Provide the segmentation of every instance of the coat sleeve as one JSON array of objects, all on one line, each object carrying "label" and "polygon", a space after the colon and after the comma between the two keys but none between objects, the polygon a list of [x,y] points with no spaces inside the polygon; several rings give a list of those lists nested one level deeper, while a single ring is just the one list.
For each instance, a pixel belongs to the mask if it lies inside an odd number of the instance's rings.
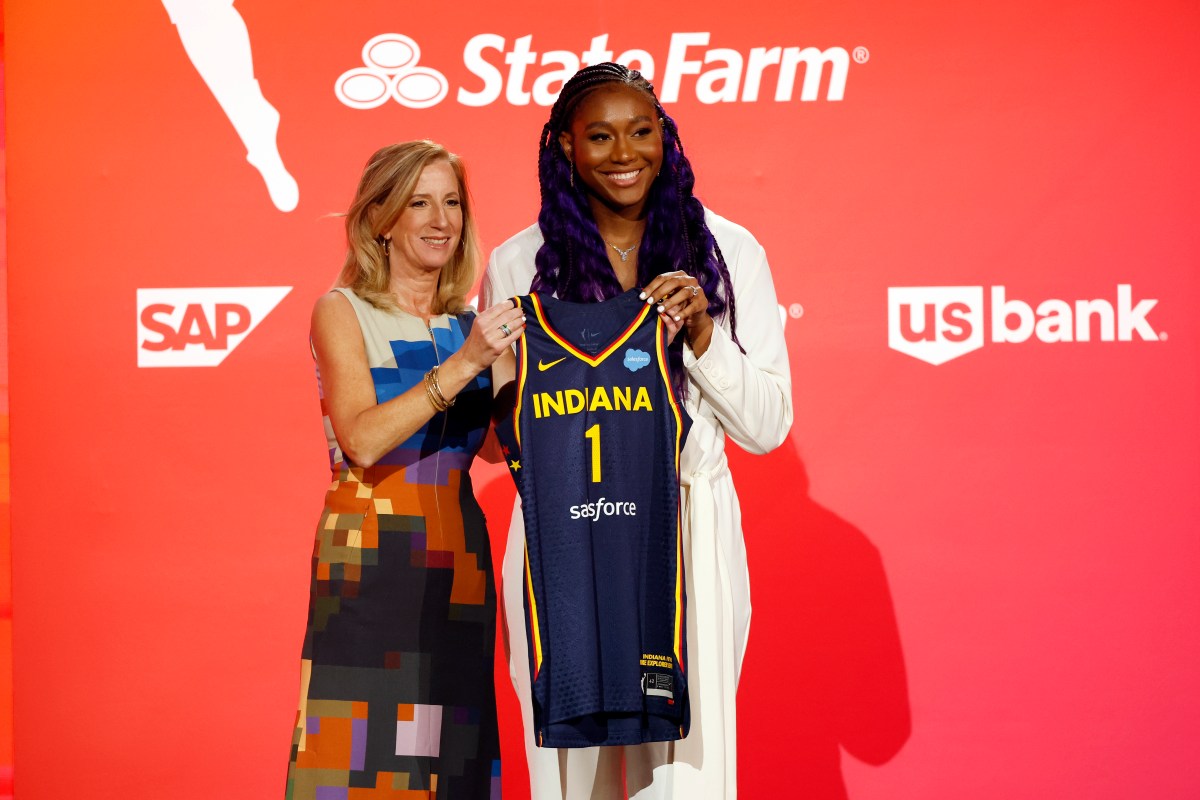
[{"label": "coat sleeve", "polygon": [[747,234],[748,239],[735,248],[721,247],[726,254],[734,249],[734,262],[729,264],[736,303],[737,334],[745,353],[734,343],[724,323],[715,324],[709,348],[697,359],[685,345],[684,362],[694,386],[699,388],[702,398],[712,409],[728,435],[745,450],[759,454],[768,452],[784,442],[793,420],[790,367],[776,295],[764,249]]},{"label": "coat sleeve", "polygon": [[534,265],[537,252],[541,244],[540,230],[535,225],[517,234],[491,252],[480,289],[481,311],[505,299],[528,293],[535,271]]},{"label": "coat sleeve", "polygon": [[480,303],[480,311],[489,308],[502,299],[513,295],[505,289],[507,275],[503,274],[504,270],[499,267],[497,251],[494,250],[489,259],[481,286]]}]

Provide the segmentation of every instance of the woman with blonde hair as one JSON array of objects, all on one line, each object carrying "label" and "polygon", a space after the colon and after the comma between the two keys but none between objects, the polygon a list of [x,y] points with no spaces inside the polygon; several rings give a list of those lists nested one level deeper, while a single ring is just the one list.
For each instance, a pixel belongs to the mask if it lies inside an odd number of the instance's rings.
[{"label": "woman with blonde hair", "polygon": [[488,537],[470,482],[469,467],[488,433],[492,395],[490,369],[522,332],[524,315],[506,300],[476,315],[464,302],[480,259],[464,171],[459,158],[431,141],[386,146],[370,158],[345,221],[349,251],[336,287],[317,301],[310,326],[332,473],[314,549],[308,622],[303,648],[301,698],[287,779],[287,800],[349,799],[358,789],[375,797],[411,797],[417,791],[441,798],[491,798],[499,793],[499,750],[493,681],[495,594]]}]

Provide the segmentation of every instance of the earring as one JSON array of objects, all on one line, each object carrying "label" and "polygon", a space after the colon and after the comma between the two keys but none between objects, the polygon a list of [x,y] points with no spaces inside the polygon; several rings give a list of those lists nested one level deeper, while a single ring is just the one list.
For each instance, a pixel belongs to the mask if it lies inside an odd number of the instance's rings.
[{"label": "earring", "polygon": [[571,153],[565,148],[561,150],[561,151],[568,164],[569,174],[569,183],[572,189],[574,189],[574,180],[575,168],[574,163],[571,157]]},{"label": "earring", "polygon": [[384,237],[380,236],[380,243],[383,249],[385,258],[390,257],[391,241],[389,237]]}]

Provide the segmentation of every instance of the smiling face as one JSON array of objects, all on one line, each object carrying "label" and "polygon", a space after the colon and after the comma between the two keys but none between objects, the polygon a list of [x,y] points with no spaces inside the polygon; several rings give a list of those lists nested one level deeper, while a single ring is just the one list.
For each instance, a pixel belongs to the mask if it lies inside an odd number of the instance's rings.
[{"label": "smiling face", "polygon": [[663,162],[663,141],[660,121],[653,102],[643,93],[631,87],[615,83],[602,86],[584,97],[575,110],[568,128],[559,138],[560,145],[582,179],[594,212],[599,216],[606,211],[627,218],[641,218],[652,184]]},{"label": "smiling face", "polygon": [[390,266],[426,271],[439,270],[446,266],[458,248],[463,226],[463,210],[459,184],[456,174],[448,161],[439,160],[429,164],[423,169],[410,199],[391,229],[384,234],[391,242]]}]

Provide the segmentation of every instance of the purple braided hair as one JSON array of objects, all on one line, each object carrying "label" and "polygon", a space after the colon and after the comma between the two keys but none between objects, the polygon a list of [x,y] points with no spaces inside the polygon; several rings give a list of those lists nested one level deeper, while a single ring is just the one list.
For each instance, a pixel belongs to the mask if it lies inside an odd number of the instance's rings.
[{"label": "purple braided hair", "polygon": [[[658,101],[651,84],[638,71],[610,62],[584,67],[566,82],[541,133],[538,161],[541,207],[538,219],[544,242],[536,256],[536,273],[531,288],[574,302],[600,301],[621,294],[622,288],[609,263],[605,246],[587,200],[582,181],[572,181],[574,166],[564,155],[558,141],[561,133],[568,129],[581,100],[597,88],[616,83],[638,90],[648,97],[663,122],[663,165],[659,176],[652,185],[646,204],[646,227],[638,252],[638,285],[643,286],[661,272],[680,270],[696,278],[709,300],[709,313],[718,320],[728,314],[733,341],[737,344],[735,298],[726,261],[704,219],[704,207],[693,194],[695,176],[683,148],[677,126]],[[677,337],[669,352],[676,391],[686,397],[686,379],[682,364],[682,337]]]}]

